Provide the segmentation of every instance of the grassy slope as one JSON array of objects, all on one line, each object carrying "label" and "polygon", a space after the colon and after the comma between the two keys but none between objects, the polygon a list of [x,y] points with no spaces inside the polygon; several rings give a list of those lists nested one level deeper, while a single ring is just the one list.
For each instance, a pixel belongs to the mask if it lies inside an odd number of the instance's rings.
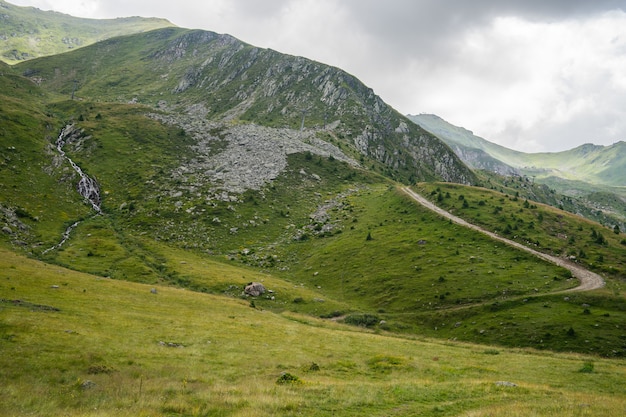
[{"label": "grassy slope", "polygon": [[[334,214],[338,218],[345,218],[345,229],[331,239],[315,239],[305,242],[294,242],[284,248],[296,258],[288,272],[280,275],[317,287],[326,298],[345,301],[357,311],[347,312],[349,318],[358,312],[372,316],[372,326],[390,330],[512,346],[530,346],[542,349],[590,352],[608,356],[622,356],[625,350],[621,321],[626,320],[626,304],[621,296],[622,276],[623,246],[605,232],[606,239],[612,243],[600,252],[587,248],[590,257],[605,255],[604,271],[613,271],[607,289],[592,294],[550,295],[546,293],[567,289],[574,285],[567,272],[445,221],[414,203],[391,187],[380,185],[350,196],[347,208]],[[542,212],[547,227],[551,208],[543,207],[535,212]],[[538,223],[537,232],[542,239],[548,239],[547,233]],[[572,217],[575,229],[586,222]],[[577,333],[577,337],[569,337],[567,333],[572,326]],[[589,312],[584,311],[583,303],[593,306]],[[506,320],[494,311],[506,311]],[[464,191],[469,198],[471,191],[480,189],[469,188]],[[360,316],[361,323],[368,317]]]},{"label": "grassy slope", "polygon": [[19,7],[0,0],[0,40],[0,60],[12,64],[25,60],[43,56],[58,54],[94,43],[101,40],[126,34],[142,32],[159,28],[174,26],[164,19],[134,17],[102,20],[78,18],[55,12],[44,11],[30,7]]},{"label": "grassy slope", "polygon": [[165,29],[110,39],[71,53],[31,60],[15,67],[30,77],[42,80],[41,86],[48,91],[69,97],[77,85],[76,96],[84,100],[124,102],[133,101],[156,107],[166,104],[172,110],[187,112],[189,106],[207,109],[207,119],[230,121],[234,118],[267,126],[298,129],[302,120],[302,109],[307,109],[305,126],[310,127],[336,122],[332,132],[335,140],[351,153],[364,156],[362,162],[386,167],[385,175],[403,181],[442,179],[473,183],[476,177],[444,143],[416,125],[409,123],[357,79],[341,70],[299,57],[289,56],[243,43],[232,37],[205,31],[174,28]]},{"label": "grassy slope", "polygon": [[[276,311],[293,311],[319,316],[345,315],[359,323],[403,333],[425,333],[446,338],[594,353],[608,356],[621,355],[624,349],[619,333],[608,326],[597,329],[594,322],[577,329],[581,338],[567,340],[564,333],[581,320],[578,310],[568,309],[568,304],[557,303],[563,314],[545,315],[546,310],[532,311],[543,323],[539,326],[525,320],[508,331],[506,336],[481,330],[498,327],[501,320],[482,304],[511,303],[512,314],[528,315],[520,299],[575,286],[562,270],[442,220],[400,195],[392,184],[375,175],[356,170],[340,162],[303,154],[290,156],[289,169],[264,190],[246,193],[241,203],[206,204],[202,188],[185,195],[181,209],[176,204],[182,197],[173,197],[170,191],[175,188],[169,174],[185,156],[189,139],[177,129],[168,128],[142,116],[146,110],[142,106],[80,102],[59,102],[47,110],[57,120],[73,118],[89,137],[79,149],[68,145],[67,152],[103,185],[103,216],[91,217],[81,214],[68,220],[84,219],[61,250],[47,253],[46,260],[78,270],[120,279],[181,287],[209,293],[237,295],[242,284],[254,280],[266,280],[269,286],[282,292],[281,298],[255,300],[258,306]],[[219,272],[225,259],[252,268],[233,280],[224,280],[219,273],[207,275],[191,266],[206,263]],[[625,318],[621,305],[609,301],[602,313],[611,316],[600,320],[606,324]],[[311,223],[310,214],[330,200],[338,203],[327,211],[331,218],[320,224]],[[57,217],[55,233],[44,244],[31,250],[40,251],[58,242],[66,220]],[[72,204],[62,204],[62,209],[89,210],[77,197]],[[37,242],[42,221],[27,219]],[[527,337],[538,332],[556,334],[551,341]],[[537,239],[544,240],[543,229],[536,227]],[[331,232],[320,233],[327,224],[335,226]],[[605,254],[605,264],[613,264],[609,254]],[[259,267],[271,274],[258,276]],[[319,175],[319,181],[300,172]],[[293,240],[303,232],[307,239]],[[185,210],[196,206],[193,216]],[[585,248],[591,258],[599,255]],[[235,226],[241,230],[235,234],[229,231]],[[581,319],[594,321],[594,315]],[[16,182],[24,177],[16,173]]]},{"label": "grassy slope", "polygon": [[619,190],[614,187],[604,187],[578,181],[574,183],[554,177],[537,182],[527,177],[509,176],[502,176],[488,171],[480,171],[479,174],[481,187],[497,190],[508,195],[543,203],[578,215],[611,228],[617,226],[626,231],[626,200],[615,193]]},{"label": "grassy slope", "polygon": [[575,257],[577,261],[596,271],[618,278],[626,277],[626,235],[616,232],[612,229],[555,208],[512,196],[508,196],[491,190],[458,186],[453,184],[434,183],[421,185],[420,190],[423,194],[428,195],[442,207],[467,220],[522,243],[531,245],[540,250],[553,255]]},{"label": "grassy slope", "polygon": [[[2,147],[0,166],[0,193],[2,197],[1,206],[16,213],[18,219],[22,224],[23,228],[11,226],[13,240],[36,245],[41,241],[56,240],[64,228],[64,223],[85,216],[88,212],[70,182],[64,180],[68,173],[54,163],[52,145],[58,133],[57,122],[47,111],[41,100],[46,98],[44,93],[28,80],[13,74],[11,69],[3,64],[0,79],[0,143]],[[6,222],[6,212],[2,216]]]},{"label": "grassy slope", "polygon": [[[100,278],[29,260],[2,249],[0,260],[0,341],[1,415],[116,415],[343,416],[366,415],[482,416],[495,415],[520,416],[622,416],[626,401],[622,391],[624,362],[582,356],[521,351],[501,351],[483,346],[405,339],[362,331],[328,322],[291,314],[277,314],[248,307],[245,301],[157,286],[157,294],[151,294],[150,286]],[[300,378],[300,384],[276,384],[284,371]],[[515,382],[516,387],[498,386],[497,381]],[[236,268],[223,273],[238,275]]]}]

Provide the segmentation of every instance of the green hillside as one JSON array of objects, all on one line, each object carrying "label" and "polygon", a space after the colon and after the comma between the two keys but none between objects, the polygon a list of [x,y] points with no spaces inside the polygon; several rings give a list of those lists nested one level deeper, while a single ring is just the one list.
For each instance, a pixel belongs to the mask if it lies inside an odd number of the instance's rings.
[{"label": "green hillside", "polygon": [[55,12],[44,11],[31,7],[19,7],[2,0],[0,0],[0,60],[12,64],[42,56],[47,56],[65,52],[88,45],[109,38],[126,34],[142,32],[174,25],[164,19],[134,17],[102,20],[78,18]]},{"label": "green hillside", "polygon": [[[256,304],[275,311],[287,310],[322,317],[341,317],[346,321],[400,333],[421,334],[523,347],[595,353],[607,356],[621,356],[625,349],[617,331],[597,334],[583,326],[584,339],[568,340],[565,332],[581,319],[563,302],[554,303],[564,313],[547,318],[543,325],[516,325],[506,339],[484,329],[498,326],[487,305],[511,301],[513,310],[528,308],[520,300],[566,290],[576,285],[569,272],[446,221],[419,206],[397,190],[394,178],[444,179],[445,174],[461,179],[475,178],[449,154],[451,150],[406,121],[346,73],[310,61],[256,49],[229,37],[200,31],[169,29],[110,40],[66,54],[33,60],[8,69],[2,79],[6,106],[3,145],[7,152],[3,166],[3,240],[6,245],[47,262],[110,278],[179,287],[221,295],[243,284],[206,278],[177,264],[190,256],[237,264],[270,274],[280,288],[300,283],[313,291],[277,303],[270,299],[257,299]],[[587,253],[590,267],[597,268],[611,281],[608,292],[617,291],[624,267],[619,259],[620,233],[600,248],[587,248],[584,238],[570,243],[570,250]],[[99,185],[97,211],[75,191],[80,178],[67,157]],[[535,221],[531,242],[547,240],[551,232]],[[621,318],[620,302],[607,301],[606,310],[613,320]],[[548,340],[527,337],[539,328],[556,336]],[[581,219],[569,215],[570,228],[592,228]],[[453,322],[438,323],[443,312],[464,317]],[[310,126],[323,111],[328,117],[328,126]],[[298,128],[302,116],[295,104],[308,106],[304,128]],[[188,63],[204,62],[190,79]],[[283,102],[279,123],[270,109]],[[247,68],[239,65],[249,56],[258,56]],[[401,127],[384,137],[385,128],[396,124]],[[437,163],[416,157],[426,151]],[[360,128],[370,133],[362,146]],[[290,74],[297,68],[306,84]],[[346,85],[330,87],[336,76]],[[58,151],[58,139],[62,139],[64,158]],[[122,50],[125,63],[114,60]],[[273,95],[261,94],[275,84]],[[197,50],[189,62],[186,51]],[[69,75],[59,68],[73,67]],[[419,143],[434,147],[417,149]],[[74,92],[73,79],[80,81]]]},{"label": "green hillside", "polygon": [[24,75],[41,83],[43,89],[69,98],[74,90],[77,97],[83,100],[139,103],[158,109],[170,115],[170,120],[188,130],[209,121],[225,126],[237,122],[252,123],[272,128],[307,129],[320,135],[325,132],[328,137],[322,138],[360,162],[383,172],[386,176],[405,181],[440,179],[473,184],[475,176],[442,141],[410,122],[385,103],[357,79],[341,70],[299,57],[295,57],[248,45],[230,36],[205,31],[170,28],[105,41],[67,54],[29,61],[16,66]]},{"label": "green hillside", "polygon": [[[0,312],[0,364],[1,392],[0,414],[18,416],[26,415],[189,416],[241,415],[252,416],[352,416],[356,415],[437,416],[473,415],[542,416],[620,416],[626,404],[622,390],[624,361],[578,355],[543,353],[522,350],[508,351],[491,347],[425,339],[401,338],[289,313],[278,314],[250,307],[248,301],[158,286],[152,286],[105,279],[30,260],[1,249]],[[234,279],[241,273],[231,266],[219,274]],[[205,275],[215,274],[210,264],[202,267]]]},{"label": "green hillside", "polygon": [[[606,225],[619,225],[622,229],[626,228],[626,183],[625,170],[626,143],[620,142],[607,147],[587,144],[564,152],[530,154],[514,151],[490,142],[474,135],[471,131],[453,125],[434,115],[420,114],[409,118],[446,142],[465,163],[477,170],[481,170],[488,179],[482,182],[484,186],[501,190],[506,189],[508,183],[518,184],[525,183],[524,187],[518,187],[513,193],[527,192],[524,197],[565,209]],[[540,186],[547,186],[550,190],[542,190]]]},{"label": "green hillside", "polygon": [[[625,400],[618,389],[626,346],[623,331],[625,316],[626,236],[617,223],[608,227],[568,212],[577,210],[573,201],[550,201],[564,210],[537,203],[554,197],[551,190],[522,177],[501,177],[472,172],[445,143],[403,117],[349,73],[312,61],[257,48],[224,34],[168,28],[106,40],[66,53],[0,67],[0,337],[1,414],[20,415],[475,415],[622,415]],[[408,185],[449,211],[502,236],[597,272],[606,284],[584,292],[572,271],[440,216],[412,199],[404,187]],[[267,291],[259,296],[245,296],[243,287],[252,282],[262,283]]]}]

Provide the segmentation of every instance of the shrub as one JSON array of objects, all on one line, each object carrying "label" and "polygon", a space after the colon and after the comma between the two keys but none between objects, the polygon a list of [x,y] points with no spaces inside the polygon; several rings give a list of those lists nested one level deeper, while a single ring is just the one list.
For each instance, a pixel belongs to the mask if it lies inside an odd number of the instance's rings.
[{"label": "shrub", "polygon": [[364,327],[372,327],[380,321],[378,317],[374,315],[368,314],[353,314],[348,316],[343,320],[347,324]]},{"label": "shrub", "polygon": [[285,372],[281,374],[281,376],[277,379],[276,383],[280,385],[293,384],[301,384],[302,382],[299,377],[296,376],[287,372]]},{"label": "shrub", "polygon": [[592,373],[594,370],[594,363],[592,362],[585,362],[581,368],[579,370],[580,373]]},{"label": "shrub", "polygon": [[343,314],[341,311],[334,311],[332,312],[320,315],[320,318],[324,318],[327,319],[339,317]]},{"label": "shrub", "polygon": [[320,367],[317,363],[313,362],[312,362],[308,368],[308,371],[315,372],[320,370]]},{"label": "shrub", "polygon": [[88,367],[87,373],[91,375],[104,374],[110,374],[116,371],[115,370],[115,369],[106,365],[92,365]]},{"label": "shrub", "polygon": [[382,372],[388,372],[401,367],[405,364],[406,360],[403,358],[395,356],[383,355],[377,355],[368,362],[368,364],[372,370]]}]

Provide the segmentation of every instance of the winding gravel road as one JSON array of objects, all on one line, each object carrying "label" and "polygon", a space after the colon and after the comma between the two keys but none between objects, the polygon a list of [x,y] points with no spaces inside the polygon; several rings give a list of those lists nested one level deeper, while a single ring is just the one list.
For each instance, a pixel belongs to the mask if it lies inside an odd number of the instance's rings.
[{"label": "winding gravel road", "polygon": [[511,240],[502,237],[496,234],[466,221],[440,208],[419,194],[407,187],[402,187],[401,190],[423,206],[450,220],[455,223],[482,233],[494,239],[519,249],[523,250],[552,263],[571,271],[572,275],[580,281],[580,285],[565,291],[588,291],[601,288],[606,284],[601,276],[565,259],[539,252],[533,249]]}]

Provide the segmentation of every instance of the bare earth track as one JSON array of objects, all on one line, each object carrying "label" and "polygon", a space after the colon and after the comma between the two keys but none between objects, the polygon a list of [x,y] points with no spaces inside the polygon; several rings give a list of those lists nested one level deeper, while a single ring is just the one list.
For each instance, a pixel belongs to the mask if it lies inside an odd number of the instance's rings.
[{"label": "bare earth track", "polygon": [[577,287],[572,288],[566,291],[588,291],[602,288],[605,284],[604,280],[601,276],[565,259],[550,255],[540,252],[516,242],[502,237],[496,234],[464,220],[442,209],[412,190],[408,187],[402,187],[401,190],[417,202],[429,209],[459,225],[478,231],[494,239],[516,248],[530,253],[535,256],[567,269],[571,271],[572,275],[581,282]]}]

